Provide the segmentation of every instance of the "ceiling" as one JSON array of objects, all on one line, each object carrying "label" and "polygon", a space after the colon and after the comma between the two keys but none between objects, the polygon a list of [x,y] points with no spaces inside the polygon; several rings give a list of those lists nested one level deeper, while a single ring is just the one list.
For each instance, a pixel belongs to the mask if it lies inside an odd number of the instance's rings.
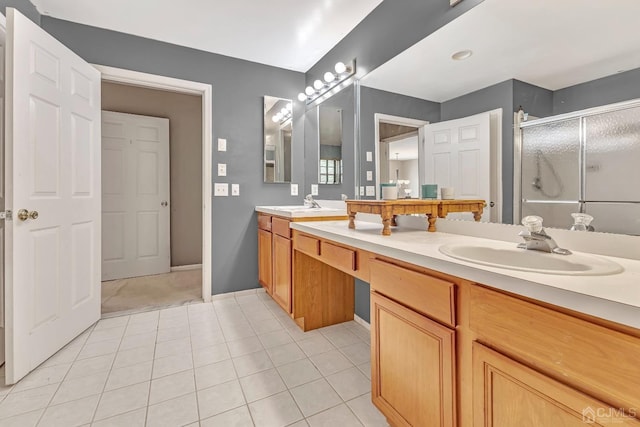
[{"label": "ceiling", "polygon": [[[637,27],[640,14],[640,0],[534,0],[485,0],[480,4],[373,71],[363,78],[361,85],[438,102],[443,102],[482,88],[513,78],[551,90],[555,90],[603,77],[622,71],[640,67],[640,32]],[[452,61],[451,54],[465,49],[473,50],[473,56],[463,61]]]},{"label": "ceiling", "polygon": [[418,159],[418,135],[414,135],[407,138],[389,143],[389,160],[397,160],[401,161]]},{"label": "ceiling", "polygon": [[120,0],[98,1],[76,0],[31,0],[42,15],[130,34],[301,72],[305,72],[327,53],[383,0],[275,0],[267,1],[245,0],[187,0],[180,2],[164,0]]}]

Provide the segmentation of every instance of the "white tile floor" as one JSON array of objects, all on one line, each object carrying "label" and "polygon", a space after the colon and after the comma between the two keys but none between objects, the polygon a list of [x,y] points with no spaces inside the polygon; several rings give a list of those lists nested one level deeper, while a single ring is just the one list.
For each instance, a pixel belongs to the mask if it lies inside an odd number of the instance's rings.
[{"label": "white tile floor", "polygon": [[386,420],[370,402],[370,333],[354,321],[303,333],[265,293],[259,292],[215,301],[101,320],[13,387],[0,387],[0,426],[101,426],[203,426],[313,426],[387,426]]}]

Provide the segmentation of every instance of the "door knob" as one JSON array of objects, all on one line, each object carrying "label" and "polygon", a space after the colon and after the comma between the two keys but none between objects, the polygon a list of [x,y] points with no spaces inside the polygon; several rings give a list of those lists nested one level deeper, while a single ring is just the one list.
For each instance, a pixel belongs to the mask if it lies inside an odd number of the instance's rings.
[{"label": "door knob", "polygon": [[20,209],[18,212],[18,217],[21,221],[25,221],[28,219],[33,219],[33,220],[37,219],[39,215],[37,211],[33,211],[29,212],[28,210],[24,209]]}]

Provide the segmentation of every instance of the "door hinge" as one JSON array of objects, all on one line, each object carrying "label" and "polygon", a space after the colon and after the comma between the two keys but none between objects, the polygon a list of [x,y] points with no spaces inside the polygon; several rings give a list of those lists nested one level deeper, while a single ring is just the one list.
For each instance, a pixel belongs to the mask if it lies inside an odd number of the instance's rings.
[{"label": "door hinge", "polygon": [[0,219],[8,220],[12,220],[12,212],[11,210],[7,210],[5,211],[0,211]]}]

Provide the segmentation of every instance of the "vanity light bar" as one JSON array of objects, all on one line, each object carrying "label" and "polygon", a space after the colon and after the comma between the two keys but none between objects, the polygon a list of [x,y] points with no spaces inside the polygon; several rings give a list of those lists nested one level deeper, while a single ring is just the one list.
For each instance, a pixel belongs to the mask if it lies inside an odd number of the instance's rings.
[{"label": "vanity light bar", "polygon": [[336,63],[334,67],[334,72],[328,70],[323,76],[323,80],[318,79],[314,81],[312,85],[306,87],[304,91],[298,94],[298,100],[302,102],[305,101],[307,105],[312,103],[338,86],[347,79],[355,74],[355,60],[353,60],[347,64],[340,62]]}]

